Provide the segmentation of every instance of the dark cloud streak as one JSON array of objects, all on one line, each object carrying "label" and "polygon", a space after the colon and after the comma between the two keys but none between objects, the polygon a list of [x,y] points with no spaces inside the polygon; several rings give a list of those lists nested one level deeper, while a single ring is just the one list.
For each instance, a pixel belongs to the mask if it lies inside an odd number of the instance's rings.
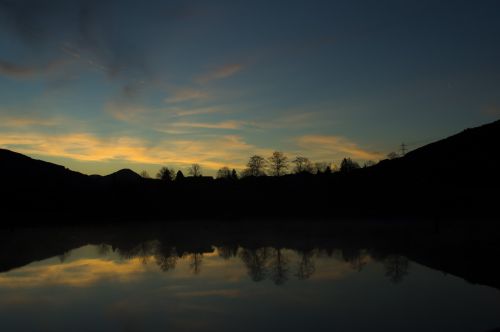
[{"label": "dark cloud streak", "polygon": [[[44,63],[59,61],[63,57],[74,56],[76,54],[89,64],[94,64],[102,69],[112,78],[130,74],[144,78],[149,78],[155,73],[148,62],[145,47],[154,47],[155,38],[154,33],[156,27],[167,25],[174,20],[190,18],[196,13],[183,3],[171,1],[151,1],[141,5],[140,1],[112,0],[104,1],[82,0],[0,0],[0,28],[6,29],[16,39],[20,40],[30,50],[18,65],[14,65],[5,54],[0,54],[2,61],[0,74],[29,78],[39,65],[43,56],[49,57]],[[72,54],[67,54],[70,49]]]}]

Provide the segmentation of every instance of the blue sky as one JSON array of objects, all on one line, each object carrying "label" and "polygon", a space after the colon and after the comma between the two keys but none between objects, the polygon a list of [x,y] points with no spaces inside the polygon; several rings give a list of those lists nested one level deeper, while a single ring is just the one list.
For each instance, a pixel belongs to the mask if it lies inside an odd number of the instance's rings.
[{"label": "blue sky", "polygon": [[380,159],[406,141],[411,148],[499,118],[500,114],[500,4],[495,1],[289,1],[111,1],[67,1],[1,0],[0,8],[0,146],[58,163],[82,172],[105,174],[124,167],[155,173],[161,165],[184,169],[194,162],[200,163],[208,175],[224,165],[241,169],[250,155],[257,154],[267,156],[280,149],[290,156],[303,155],[315,161],[339,162],[344,156],[363,161]]}]

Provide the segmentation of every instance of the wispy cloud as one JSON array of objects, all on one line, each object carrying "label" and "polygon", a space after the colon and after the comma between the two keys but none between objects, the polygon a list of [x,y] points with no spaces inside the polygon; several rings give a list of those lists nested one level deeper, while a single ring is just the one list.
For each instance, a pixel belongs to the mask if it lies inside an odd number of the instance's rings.
[{"label": "wispy cloud", "polygon": [[227,113],[228,111],[221,108],[215,107],[205,107],[203,108],[188,108],[178,109],[173,112],[176,116],[182,117],[187,116],[201,115],[217,113]]},{"label": "wispy cloud", "polygon": [[207,83],[211,81],[216,80],[227,78],[232,76],[244,69],[244,64],[235,63],[233,64],[227,64],[223,66],[217,68],[196,78],[195,81],[199,83]]},{"label": "wispy cloud", "polygon": [[170,126],[175,127],[197,128],[216,129],[229,129],[234,130],[242,128],[245,123],[243,121],[230,120],[226,121],[209,123],[211,122],[176,122],[171,124]]},{"label": "wispy cloud", "polygon": [[35,117],[26,117],[0,116],[0,127],[9,128],[11,129],[16,128],[14,129],[29,127],[46,127],[53,126],[61,124],[61,119],[51,118],[44,119]]},{"label": "wispy cloud", "polygon": [[167,129],[172,130],[181,128],[201,128],[224,129],[237,129],[243,124],[238,121],[230,120],[217,123],[183,121],[179,121],[180,118],[184,118],[219,113],[229,113],[229,111],[223,108],[213,107],[205,107],[195,108],[174,106],[165,108],[153,108],[141,105],[136,105],[132,103],[118,102],[108,102],[104,107],[104,112],[109,114],[113,119],[133,124],[143,124],[165,133]]},{"label": "wispy cloud", "polygon": [[141,106],[135,105],[129,103],[119,102],[107,102],[104,107],[104,111],[112,117],[117,120],[127,122],[139,122],[144,120],[144,118],[147,114],[152,112],[152,110]]},{"label": "wispy cloud", "polygon": [[376,152],[370,151],[359,146],[355,143],[343,137],[338,136],[316,135],[304,135],[296,139],[296,143],[300,150],[306,151],[311,157],[320,160],[325,160],[340,159],[346,157],[350,157],[355,159],[368,160],[378,160],[382,158],[383,154]]},{"label": "wispy cloud", "polygon": [[253,126],[257,128],[266,129],[289,128],[287,129],[296,128],[302,128],[312,124],[315,120],[317,122],[319,118],[319,112],[300,112],[298,113],[292,113],[268,119],[257,120],[252,122]]},{"label": "wispy cloud", "polygon": [[0,59],[0,75],[2,75],[14,78],[19,79],[31,78],[39,75],[48,74],[54,71],[65,64],[67,61],[59,59],[50,62],[45,64],[36,66],[34,65],[24,65]]},{"label": "wispy cloud", "polygon": [[178,103],[190,101],[194,101],[205,100],[209,98],[209,94],[205,91],[191,88],[184,88],[178,89],[172,91],[170,96],[165,99],[165,103]]}]

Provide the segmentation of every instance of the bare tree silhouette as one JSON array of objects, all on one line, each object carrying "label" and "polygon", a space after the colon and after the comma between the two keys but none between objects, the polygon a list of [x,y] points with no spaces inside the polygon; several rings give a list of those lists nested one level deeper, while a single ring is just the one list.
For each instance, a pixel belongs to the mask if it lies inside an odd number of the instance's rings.
[{"label": "bare tree silhouette", "polygon": [[232,176],[231,170],[227,167],[221,167],[217,172],[216,178],[221,179],[230,179]]},{"label": "bare tree silhouette", "polygon": [[360,165],[355,161],[351,160],[351,158],[344,158],[341,163],[340,170],[341,172],[346,173],[356,169],[360,169]]},{"label": "bare tree silhouette", "polygon": [[250,157],[248,163],[247,162],[247,167],[243,172],[243,176],[260,176],[265,175],[264,169],[266,165],[266,160],[262,157],[258,155],[255,155]]},{"label": "bare tree silhouette", "polygon": [[376,165],[376,162],[372,161],[373,160],[369,160],[365,162],[363,167],[370,167]]},{"label": "bare tree silhouette", "polygon": [[314,164],[314,172],[318,174],[321,174],[326,172],[329,167],[330,169],[331,163],[325,162],[317,162],[315,163]]},{"label": "bare tree silhouette", "polygon": [[194,177],[197,177],[202,176],[202,170],[200,165],[196,163],[194,164],[192,164],[188,170],[189,174]]},{"label": "bare tree silhouette", "polygon": [[312,173],[314,169],[313,165],[309,159],[305,157],[299,156],[298,156],[292,161],[295,165],[294,170],[295,173]]},{"label": "bare tree silhouette", "polygon": [[285,153],[276,150],[268,160],[269,162],[269,166],[271,170],[271,174],[275,176],[280,176],[284,175],[288,168],[288,158],[283,154]]},{"label": "bare tree silhouette", "polygon": [[156,176],[159,179],[163,181],[172,181],[174,178],[175,171],[173,169],[166,167],[162,167],[158,172]]}]

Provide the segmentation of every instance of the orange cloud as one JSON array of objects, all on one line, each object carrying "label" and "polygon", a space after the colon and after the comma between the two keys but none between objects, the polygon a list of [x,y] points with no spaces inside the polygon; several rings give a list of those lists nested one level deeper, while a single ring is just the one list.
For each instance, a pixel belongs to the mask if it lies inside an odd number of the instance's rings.
[{"label": "orange cloud", "polygon": [[165,99],[166,104],[167,103],[177,103],[189,101],[204,100],[209,98],[209,94],[207,92],[190,88],[184,88],[182,89],[178,89],[173,91],[170,96]]},{"label": "orange cloud", "polygon": [[227,111],[212,107],[208,107],[204,108],[198,108],[190,109],[176,110],[174,113],[175,115],[180,117],[187,116],[199,115],[208,114],[218,113],[227,112]]},{"label": "orange cloud", "polygon": [[51,285],[67,285],[75,287],[84,287],[89,286],[103,279],[112,279],[125,282],[139,278],[140,275],[147,272],[149,266],[143,265],[143,259],[137,258],[120,262],[120,261],[105,260],[92,258],[88,258],[61,264],[57,264],[29,265],[0,275],[0,287],[14,288],[37,287]]},{"label": "orange cloud", "polygon": [[104,106],[104,111],[113,117],[114,119],[126,122],[137,122],[142,121],[145,116],[150,112],[150,110],[142,107],[136,106],[129,104],[113,102],[109,102]]},{"label": "orange cloud", "polygon": [[368,160],[378,160],[383,158],[383,154],[366,150],[360,147],[355,143],[345,138],[338,136],[314,135],[305,135],[296,139],[296,142],[299,148],[305,151],[312,157],[319,160],[325,160],[340,159],[346,157],[350,157],[355,159]]},{"label": "orange cloud", "polygon": [[0,127],[17,128],[29,127],[38,126],[53,126],[57,125],[61,123],[61,119],[54,119],[56,118],[48,119],[35,118],[25,117],[0,117]]},{"label": "orange cloud", "polygon": [[171,126],[176,127],[200,128],[215,129],[230,129],[234,130],[239,129],[245,124],[241,121],[230,120],[216,123],[212,123],[190,122],[178,122],[171,124]]},{"label": "orange cloud", "polygon": [[167,164],[173,167],[185,167],[194,163],[200,163],[204,169],[215,170],[223,166],[239,168],[245,164],[249,155],[264,152],[269,155],[269,151],[258,148],[245,142],[240,136],[234,135],[215,136],[197,140],[193,139],[185,140],[162,140],[155,142],[150,142],[143,139],[125,136],[102,138],[88,133],[60,134],[33,133],[29,134],[23,133],[1,133],[0,138],[0,146],[6,148],[15,150],[22,153],[56,157],[64,157],[79,161],[108,162],[115,160],[126,161],[140,164],[163,165]]},{"label": "orange cloud", "polygon": [[206,83],[210,81],[222,79],[227,78],[234,75],[239,72],[244,68],[243,64],[239,64],[235,63],[236,64],[227,64],[223,66],[219,67],[212,71],[198,77],[196,80],[199,83]]}]

